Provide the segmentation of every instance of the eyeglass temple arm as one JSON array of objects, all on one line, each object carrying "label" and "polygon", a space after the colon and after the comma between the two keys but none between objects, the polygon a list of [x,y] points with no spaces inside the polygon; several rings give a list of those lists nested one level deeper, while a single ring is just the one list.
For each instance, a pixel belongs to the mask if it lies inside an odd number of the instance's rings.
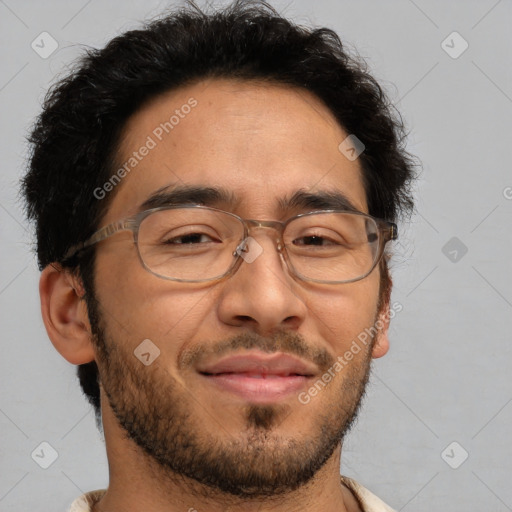
[{"label": "eyeglass temple arm", "polygon": [[66,253],[64,257],[64,261],[70,259],[84,249],[106,239],[119,231],[127,229],[132,229],[133,225],[133,219],[123,219],[125,220],[116,221],[95,232],[90,238],[83,242],[72,246]]},{"label": "eyeglass temple arm", "polygon": [[392,222],[387,222],[387,228],[385,232],[387,240],[396,240],[398,237],[398,229],[396,224]]}]

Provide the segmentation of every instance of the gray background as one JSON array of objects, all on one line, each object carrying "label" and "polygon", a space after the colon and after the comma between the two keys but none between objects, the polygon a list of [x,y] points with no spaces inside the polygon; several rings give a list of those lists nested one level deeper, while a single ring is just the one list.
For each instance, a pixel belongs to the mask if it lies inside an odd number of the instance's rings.
[{"label": "gray background", "polygon": [[[511,0],[454,1],[400,0],[386,1],[274,1],[270,3],[300,23],[330,26],[365,58],[406,119],[411,132],[408,148],[423,161],[423,172],[417,188],[417,212],[408,225],[402,227],[393,267],[395,285],[393,299],[404,306],[391,325],[391,353],[376,362],[364,410],[345,444],[342,472],[359,480],[396,509],[406,511],[512,511],[512,443],[510,433],[512,398],[510,324],[512,304],[511,240],[509,228],[512,206],[511,146],[512,142],[512,40],[509,30],[512,13]],[[17,197],[17,181],[23,172],[27,149],[24,139],[48,86],[86,46],[101,47],[115,34],[137,26],[137,21],[157,15],[169,2],[151,1],[0,1],[1,64],[0,68],[1,154],[0,218],[1,224],[0,307],[2,337],[0,417],[1,447],[0,511],[63,511],[80,492],[107,486],[108,474],[103,442],[95,427],[92,410],[81,395],[73,367],[56,354],[45,332],[39,313],[38,272],[31,250],[31,235]],[[48,59],[42,59],[30,46],[42,31],[48,31],[60,46]],[[30,455],[44,440],[56,450],[58,457],[48,469],[42,469]],[[456,30],[470,46],[456,59],[444,50],[459,53],[463,43],[455,36],[440,44]]]}]

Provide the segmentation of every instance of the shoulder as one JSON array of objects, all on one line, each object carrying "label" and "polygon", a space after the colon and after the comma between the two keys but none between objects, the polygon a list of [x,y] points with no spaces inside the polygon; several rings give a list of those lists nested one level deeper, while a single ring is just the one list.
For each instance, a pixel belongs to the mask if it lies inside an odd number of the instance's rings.
[{"label": "shoulder", "polygon": [[68,512],[90,512],[93,505],[99,501],[105,494],[107,490],[97,490],[84,494],[72,502]]},{"label": "shoulder", "polygon": [[354,480],[344,476],[340,476],[342,481],[353,493],[359,502],[364,512],[396,512],[392,508],[387,505],[375,495]]}]

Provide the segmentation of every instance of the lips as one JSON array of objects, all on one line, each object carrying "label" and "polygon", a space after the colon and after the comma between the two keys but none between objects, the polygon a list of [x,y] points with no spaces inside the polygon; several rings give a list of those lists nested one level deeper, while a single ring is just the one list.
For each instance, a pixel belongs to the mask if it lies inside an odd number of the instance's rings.
[{"label": "lips", "polygon": [[262,377],[275,376],[288,376],[292,375],[309,376],[315,375],[318,371],[315,365],[291,355],[280,353],[269,354],[254,352],[229,356],[217,362],[205,365],[197,369],[200,373],[213,375],[226,374],[248,374],[254,376],[261,375]]},{"label": "lips", "polygon": [[287,398],[292,392],[297,392],[307,384],[308,380],[318,373],[318,368],[313,364],[291,355],[281,353],[267,354],[258,351],[225,357],[219,361],[201,366],[197,369],[199,373],[219,390],[234,394],[246,401],[257,403],[268,403]]}]

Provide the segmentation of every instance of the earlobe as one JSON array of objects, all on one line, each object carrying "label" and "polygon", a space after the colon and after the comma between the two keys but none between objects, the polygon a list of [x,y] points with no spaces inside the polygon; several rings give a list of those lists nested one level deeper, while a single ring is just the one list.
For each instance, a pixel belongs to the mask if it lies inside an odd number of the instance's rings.
[{"label": "earlobe", "polygon": [[390,319],[389,305],[386,305],[379,314],[375,326],[377,329],[377,333],[375,336],[375,340],[374,345],[372,351],[372,358],[379,358],[383,356],[388,352],[389,348],[389,340],[388,333],[389,329]]},{"label": "earlobe", "polygon": [[41,273],[39,287],[42,317],[49,337],[57,351],[69,362],[77,365],[91,362],[94,358],[94,352],[86,305],[83,299],[84,289],[79,279],[66,269],[62,269],[58,264],[50,264]]}]

